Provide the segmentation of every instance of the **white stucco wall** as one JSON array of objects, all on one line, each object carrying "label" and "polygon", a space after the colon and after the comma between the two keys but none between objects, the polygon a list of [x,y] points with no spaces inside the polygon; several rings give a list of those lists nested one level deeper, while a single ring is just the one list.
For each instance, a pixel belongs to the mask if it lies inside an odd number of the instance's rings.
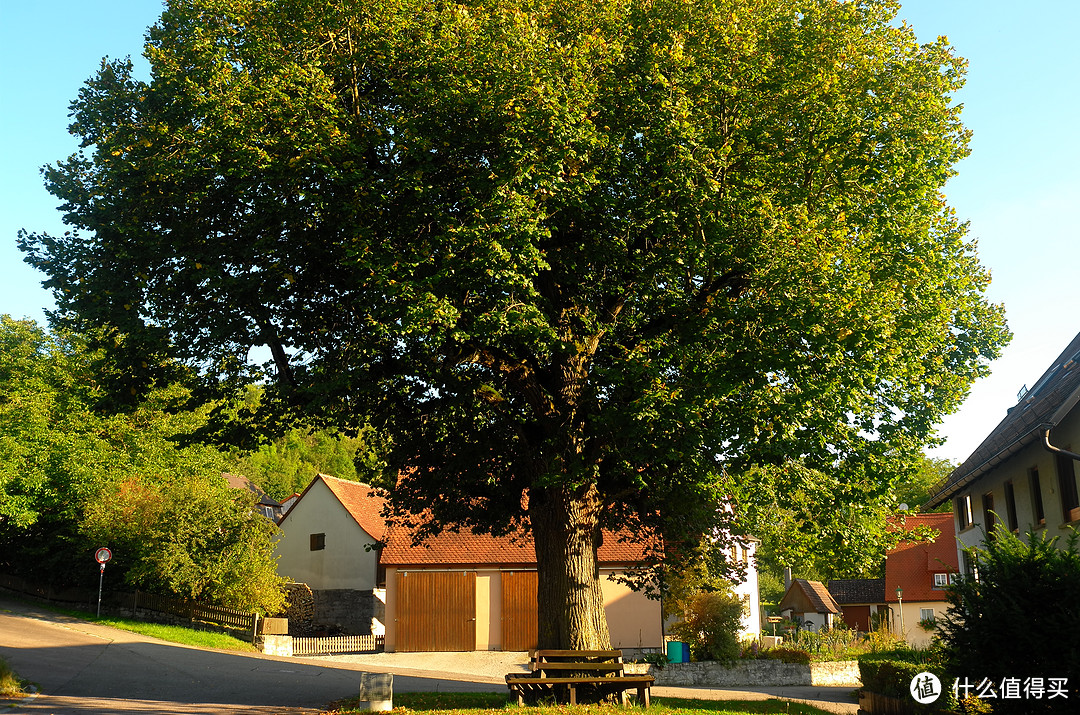
[{"label": "white stucco wall", "polygon": [[739,548],[744,549],[740,553],[747,561],[745,580],[735,585],[734,592],[745,600],[748,609],[744,612],[742,630],[740,637],[744,639],[757,638],[761,633],[761,614],[758,575],[756,564],[756,555],[757,541],[751,541]]},{"label": "white stucco wall", "polygon": [[[275,551],[278,558],[278,574],[293,581],[305,583],[315,590],[340,589],[372,590],[376,585],[377,551],[365,549],[376,541],[363,530],[323,482],[319,480],[314,483],[301,500],[296,503],[281,524],[282,534]],[[312,534],[325,533],[325,549],[313,551],[310,547]]]}]

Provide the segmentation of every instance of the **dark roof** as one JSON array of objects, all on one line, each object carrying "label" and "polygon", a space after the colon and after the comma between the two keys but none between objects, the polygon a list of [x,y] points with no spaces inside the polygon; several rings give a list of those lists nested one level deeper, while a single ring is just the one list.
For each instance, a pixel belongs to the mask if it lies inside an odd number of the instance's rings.
[{"label": "dark roof", "polygon": [[280,503],[270,497],[260,488],[249,479],[241,475],[236,475],[229,473],[222,473],[222,474],[229,486],[234,489],[251,491],[257,498],[257,504],[275,507],[280,507]]},{"label": "dark roof", "polygon": [[828,581],[828,590],[838,604],[885,604],[885,578],[875,579],[841,579]]},{"label": "dark roof", "polygon": [[1021,395],[1017,404],[1010,408],[1004,418],[971,455],[953,472],[927,503],[928,508],[934,508],[947,500],[966,486],[1042,436],[1045,431],[1057,426],[1080,400],[1080,334],[1078,334],[1028,391]]}]

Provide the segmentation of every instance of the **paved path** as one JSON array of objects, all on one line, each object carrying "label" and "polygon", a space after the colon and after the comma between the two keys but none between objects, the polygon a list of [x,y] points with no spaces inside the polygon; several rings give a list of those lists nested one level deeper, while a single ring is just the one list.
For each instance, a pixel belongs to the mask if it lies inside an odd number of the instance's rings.
[{"label": "paved path", "polygon": [[[504,674],[525,667],[522,653],[439,653],[290,658],[193,648],[165,642],[63,616],[0,596],[0,654],[20,676],[38,684],[43,694],[19,703],[0,703],[0,714],[105,715],[128,713],[171,715],[314,715],[332,701],[356,694],[360,672],[394,672],[396,692],[455,690],[506,692]],[[655,687],[655,696],[713,699],[763,700],[775,697],[808,703],[841,715],[854,714],[858,710],[850,695],[852,688],[792,687],[731,689]]]},{"label": "paved path", "polygon": [[[20,676],[38,684],[43,694],[6,708],[0,712],[60,715],[108,715],[127,713],[171,715],[290,715],[294,713],[320,713],[329,702],[358,693],[359,671],[375,669],[356,664],[325,662],[186,647],[69,618],[23,604],[0,600],[0,654]],[[493,690],[506,687],[449,678],[433,673],[421,673],[422,678],[399,670],[394,677],[396,691]]]}]

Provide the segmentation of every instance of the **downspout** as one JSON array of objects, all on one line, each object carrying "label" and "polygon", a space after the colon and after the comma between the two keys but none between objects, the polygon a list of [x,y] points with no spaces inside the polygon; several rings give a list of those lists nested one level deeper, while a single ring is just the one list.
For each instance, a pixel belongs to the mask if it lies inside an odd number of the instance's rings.
[{"label": "downspout", "polygon": [[1051,444],[1050,437],[1051,428],[1044,428],[1043,437],[1043,446],[1049,451],[1053,453],[1065,456],[1073,460],[1080,461],[1080,454],[1063,449],[1062,449]]}]

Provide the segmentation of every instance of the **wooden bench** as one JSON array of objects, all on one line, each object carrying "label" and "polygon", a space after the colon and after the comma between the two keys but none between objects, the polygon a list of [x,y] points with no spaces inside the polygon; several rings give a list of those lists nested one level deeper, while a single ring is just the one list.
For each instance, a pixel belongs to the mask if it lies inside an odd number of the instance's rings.
[{"label": "wooden bench", "polygon": [[650,701],[650,691],[654,678],[649,675],[625,675],[621,650],[597,650],[585,651],[563,650],[535,650],[530,653],[530,674],[514,673],[506,675],[506,682],[512,694],[516,694],[518,705],[524,705],[526,696],[533,700],[548,695],[554,695],[557,702],[567,702],[572,705],[577,704],[579,688],[594,689],[602,696],[618,692],[621,705],[627,705],[627,690],[636,690],[638,703],[648,708]]}]

